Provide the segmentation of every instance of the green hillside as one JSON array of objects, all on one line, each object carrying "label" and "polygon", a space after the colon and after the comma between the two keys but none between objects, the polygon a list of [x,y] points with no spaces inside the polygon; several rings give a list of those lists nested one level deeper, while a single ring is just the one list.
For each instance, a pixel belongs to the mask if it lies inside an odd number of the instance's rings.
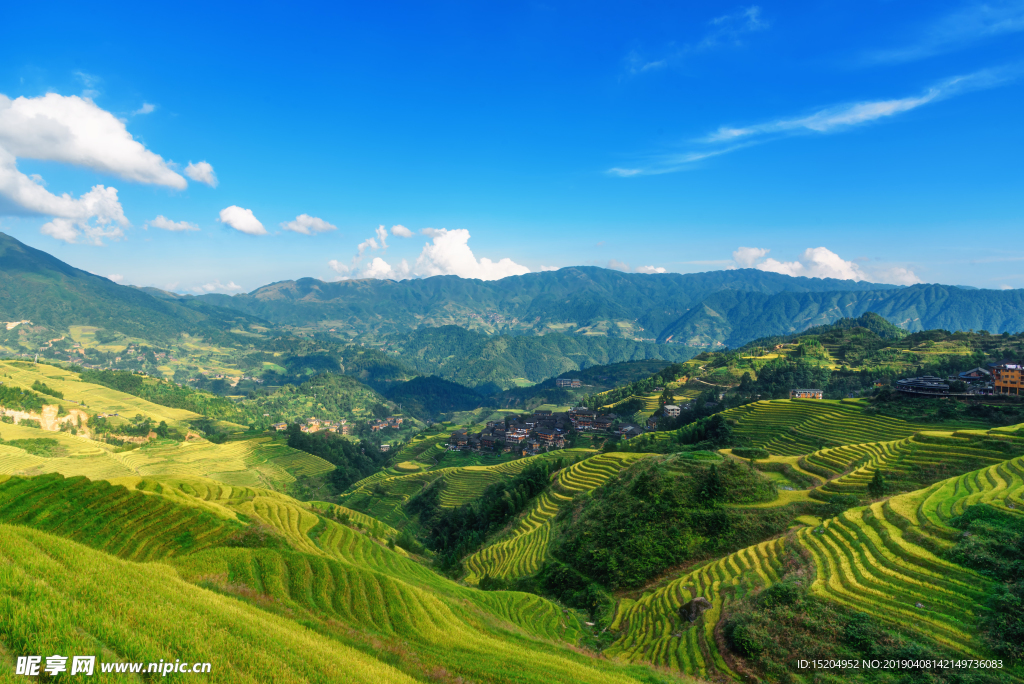
[{"label": "green hillside", "polygon": [[[714,632],[721,624],[757,625],[758,593],[777,585],[790,588],[782,600],[794,605],[805,591],[812,597],[865,615],[880,625],[880,635],[893,644],[917,644],[941,656],[989,658],[1001,655],[985,638],[993,609],[984,601],[1000,589],[991,575],[949,560],[961,537],[953,519],[981,502],[1020,519],[1014,511],[1024,503],[1024,462],[1019,458],[938,483],[927,489],[850,510],[818,527],[803,527],[786,536],[750,547],[684,574],[637,598],[621,600],[611,629],[618,637],[607,654],[631,662],[649,662],[706,677],[716,673],[735,678],[742,667],[775,668],[773,678],[788,677],[796,670],[794,662],[783,664],[756,642],[734,642],[734,650],[723,652]],[[676,608],[700,595],[713,605],[694,625],[680,624]],[[1020,668],[969,681],[1017,681],[1024,673]],[[857,642],[828,642],[827,635],[814,646],[839,650],[860,646]],[[859,681],[880,681],[881,674],[851,673]],[[738,662],[745,655],[753,662]],[[886,644],[879,641],[877,654]]]},{"label": "green hillside", "polygon": [[[379,681],[418,681],[443,671],[484,682],[602,682],[659,681],[649,672],[590,659],[566,647],[578,642],[584,625],[545,600],[527,594],[479,592],[447,581],[356,529],[330,521],[288,497],[257,489],[212,487],[200,481],[178,483],[170,503],[170,492],[148,484],[135,493],[100,483],[50,478],[3,482],[5,522],[0,528],[0,546],[8,564],[0,580],[4,595],[19,598],[0,612],[5,647],[19,653],[48,652],[95,653],[101,662],[187,659],[213,664],[206,681]],[[197,511],[182,520],[182,529],[143,526],[135,520],[164,519],[139,509]],[[105,516],[71,527],[53,520],[69,509],[103,511]],[[225,521],[201,506],[216,507],[248,523]],[[164,563],[122,561],[105,550],[126,558],[167,559]],[[21,499],[22,515],[5,513]],[[190,493],[196,501],[190,505],[181,499]],[[11,663],[0,663],[9,677]],[[165,638],[172,629],[179,638]]]},{"label": "green hillside", "polygon": [[133,336],[158,339],[174,336],[181,332],[228,330],[239,322],[255,321],[252,316],[206,304],[187,306],[165,298],[157,298],[137,289],[119,285],[107,279],[70,266],[46,253],[27,246],[5,233],[0,233],[0,320],[11,321],[30,320],[35,326],[45,326],[56,331],[66,331],[70,325],[88,325]]}]

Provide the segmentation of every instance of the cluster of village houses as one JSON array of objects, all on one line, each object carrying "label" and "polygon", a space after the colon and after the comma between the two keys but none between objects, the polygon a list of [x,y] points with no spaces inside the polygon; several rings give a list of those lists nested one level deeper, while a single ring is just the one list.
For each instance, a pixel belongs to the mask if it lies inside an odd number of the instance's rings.
[{"label": "cluster of village houses", "polygon": [[[323,431],[345,435],[349,435],[351,428],[346,419],[342,419],[337,421],[325,420],[322,421],[316,418],[307,418],[299,423],[301,432],[308,433],[313,433]],[[270,427],[278,431],[283,431],[287,430],[288,426],[287,422],[282,421],[274,424]]]},{"label": "cluster of village houses", "polygon": [[[313,433],[323,431],[345,435],[349,435],[352,427],[345,418],[337,421],[327,420],[321,420],[317,418],[307,418],[299,421],[300,430],[305,433]],[[368,422],[372,432],[377,432],[388,428],[399,429],[404,422],[404,418],[399,416],[393,416],[383,419],[375,419]],[[285,431],[288,427],[287,422],[282,421],[272,425],[272,428],[278,431]]]},{"label": "cluster of village houses", "polygon": [[[528,415],[509,416],[504,420],[489,421],[482,433],[472,434],[465,430],[454,431],[450,437],[448,449],[452,451],[481,451],[500,450],[530,455],[564,447],[566,437],[571,430],[578,432],[598,432],[617,436],[626,441],[655,427],[655,419],[650,419],[646,427],[620,421],[620,417],[611,413],[601,414],[588,408],[574,408],[566,413],[540,410]],[[670,405],[664,407],[666,416],[678,416],[681,407]]]}]

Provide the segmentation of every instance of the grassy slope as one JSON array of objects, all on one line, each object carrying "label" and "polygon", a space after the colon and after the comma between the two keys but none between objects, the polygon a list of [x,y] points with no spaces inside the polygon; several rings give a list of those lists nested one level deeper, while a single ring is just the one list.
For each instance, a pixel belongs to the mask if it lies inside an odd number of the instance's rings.
[{"label": "grassy slope", "polygon": [[[214,663],[208,681],[413,681],[408,678],[500,682],[603,682],[660,681],[658,676],[580,655],[564,647],[578,640],[582,624],[543,598],[514,592],[482,592],[451,583],[358,530],[323,519],[292,498],[265,490],[231,487],[195,480],[172,484],[143,480],[132,491],[102,483],[52,478],[12,479],[0,484],[0,509],[11,513],[0,521],[0,553],[6,561],[0,579],[0,630],[8,653],[96,653],[106,660],[200,659]],[[227,548],[210,540],[241,526],[227,516],[242,514],[277,531],[290,548]],[[210,542],[186,547],[164,527],[144,524],[149,519],[192,521],[193,538]],[[166,559],[167,563],[131,563],[56,536],[65,536],[127,558]],[[67,521],[69,509],[93,511],[79,521]],[[178,515],[156,515],[174,509]],[[0,671],[11,668],[4,658]]]},{"label": "grassy slope", "polygon": [[5,375],[3,382],[27,389],[37,380],[64,394],[65,400],[45,396],[47,403],[63,405],[66,409],[81,408],[81,403],[85,401],[87,413],[116,413],[129,418],[139,414],[156,422],[165,421],[172,426],[185,427],[184,422],[201,418],[199,414],[158,405],[130,395],[98,385],[79,381],[78,374],[53,366],[20,362],[0,362],[0,374]]}]

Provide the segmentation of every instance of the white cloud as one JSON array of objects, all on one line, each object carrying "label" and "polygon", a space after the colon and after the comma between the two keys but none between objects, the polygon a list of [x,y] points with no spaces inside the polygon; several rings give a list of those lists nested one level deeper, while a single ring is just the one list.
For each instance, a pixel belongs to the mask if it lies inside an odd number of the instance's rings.
[{"label": "white cloud", "polygon": [[[764,271],[799,277],[831,278],[847,280],[876,282],[903,285],[909,285],[922,282],[913,271],[905,267],[889,266],[891,267],[865,268],[855,262],[842,259],[839,255],[824,247],[807,248],[800,258],[793,261],[785,262],[770,258],[758,263],[753,263],[769,251],[756,248],[741,248],[734,253],[734,259],[738,264]],[[759,256],[754,256],[755,251],[764,252]],[[745,249],[749,251],[741,253]]]},{"label": "white cloud", "polygon": [[357,246],[358,253],[354,260],[360,260],[367,249],[371,249],[376,250],[381,248],[375,238],[368,238]]},{"label": "white cloud", "polygon": [[205,161],[201,161],[197,163],[193,163],[190,161],[183,172],[194,181],[203,183],[211,187],[216,188],[219,183],[218,179],[211,164]]},{"label": "white cloud", "polygon": [[694,142],[718,147],[679,153],[667,154],[652,158],[647,164],[633,168],[613,167],[606,172],[620,177],[669,173],[689,168],[695,162],[789,136],[803,134],[827,134],[846,131],[896,116],[923,106],[972,91],[995,87],[1015,79],[1021,68],[1011,68],[986,70],[947,79],[916,95],[893,99],[861,101],[830,106],[803,116],[787,117],[752,125],[738,127],[724,126]]},{"label": "white cloud", "polygon": [[615,259],[610,259],[608,263],[608,268],[610,269],[624,271],[628,272],[630,270],[630,266],[626,263],[619,261]]},{"label": "white cloud", "polygon": [[667,269],[664,267],[656,267],[652,265],[642,266],[635,269],[637,273],[650,274],[657,274],[666,273]]},{"label": "white cloud", "polygon": [[384,250],[388,248],[386,241],[388,233],[384,225],[380,225],[375,232],[377,239]]},{"label": "white cloud", "polygon": [[973,3],[955,12],[946,15],[927,27],[912,45],[901,48],[871,52],[866,58],[867,62],[880,63],[907,62],[953,51],[983,40],[1024,31],[1024,3],[1019,0],[1010,0],[1009,2]]},{"label": "white cloud", "polygon": [[[37,175],[28,176],[17,169],[17,159],[24,158],[70,164],[117,176],[131,181],[183,189],[188,184],[163,158],[147,149],[129,134],[124,123],[87,98],[50,93],[36,98],[19,97],[13,100],[0,94],[0,214],[32,214],[54,217],[40,228],[42,233],[66,242],[102,244],[103,238],[120,239],[129,223],[120,204],[116,188],[97,185],[76,199],[66,192],[58,196],[46,189],[42,178]],[[94,80],[84,73],[82,77],[88,86]]]},{"label": "white cloud", "polygon": [[739,44],[741,35],[767,29],[770,25],[761,18],[761,9],[757,6],[751,6],[734,13],[725,15],[712,19],[709,23],[712,29],[697,46],[698,49],[704,49],[726,43]]},{"label": "white cloud", "polygon": [[507,258],[503,258],[496,262],[486,258],[477,259],[468,245],[470,234],[467,229],[424,229],[424,233],[432,237],[432,242],[425,244],[416,264],[416,272],[423,276],[446,275],[455,275],[465,278],[474,278],[484,280],[494,280],[510,276],[529,273],[530,269]]},{"label": "white cloud", "polygon": [[319,218],[310,216],[306,214],[301,214],[292,221],[280,223],[281,227],[286,230],[307,235],[331,231],[336,230],[338,227]]},{"label": "white cloud", "polygon": [[199,293],[228,293],[241,291],[243,288],[231,281],[226,284],[221,283],[219,279],[212,282],[193,287],[192,291]]},{"label": "white cloud", "polygon": [[539,269],[541,272],[554,271],[560,270],[560,267],[555,266],[551,266],[541,265]]},{"label": "white cloud", "polygon": [[732,253],[733,260],[740,268],[751,268],[757,260],[767,255],[770,250],[768,249],[745,247],[741,246]]},{"label": "white cloud", "polygon": [[[12,177],[4,172],[2,153],[0,149],[0,197],[10,194],[4,191],[12,188],[4,181],[14,181],[15,199],[30,199],[37,213],[56,215],[40,228],[41,233],[69,243],[85,242],[100,245],[105,237],[117,241],[125,235],[121,227],[129,225],[118,200],[116,188],[108,188],[101,185],[96,186],[76,200],[65,194],[59,198],[36,186],[42,192],[32,193],[30,188],[16,187],[24,176],[16,173]],[[22,190],[29,191],[22,194]]]},{"label": "white cloud", "polygon": [[328,266],[333,270],[341,275],[345,276],[351,272],[351,268],[335,259],[333,259],[328,261]]},{"label": "white cloud", "polygon": [[225,224],[241,232],[252,235],[265,235],[267,231],[259,220],[257,220],[251,210],[232,205],[220,211],[220,221]]},{"label": "white cloud", "polygon": [[408,262],[403,259],[397,267],[393,267],[389,264],[379,257],[375,257],[359,275],[363,278],[390,279],[395,280],[409,277],[410,269]]},{"label": "white cloud", "polygon": [[411,230],[401,224],[392,226],[391,231],[393,235],[398,236],[404,238],[411,238],[415,234]]},{"label": "white cloud", "polygon": [[112,274],[107,276],[108,279],[116,283],[122,283],[124,280],[124,276],[119,274]]},{"label": "white cloud", "polygon": [[707,137],[705,142],[718,142],[768,134],[807,131],[825,133],[861,125],[915,109],[921,106],[972,90],[989,87],[1002,82],[1007,78],[994,71],[985,70],[964,76],[953,77],[929,88],[922,94],[903,98],[850,103],[829,107],[803,117],[781,119],[751,126],[738,128],[722,127]]},{"label": "white cloud", "polygon": [[158,215],[157,217],[145,223],[143,228],[152,227],[173,232],[199,231],[199,225],[184,221],[176,222],[166,218],[162,215]]},{"label": "white cloud", "polygon": [[875,282],[903,285],[911,285],[923,282],[913,271],[904,267],[892,267],[883,269],[874,269],[870,270],[868,279]]},{"label": "white cloud", "polygon": [[172,170],[163,158],[147,149],[129,134],[123,122],[88,99],[50,93],[34,98],[19,97],[13,100],[0,94],[0,146],[16,158],[27,158],[71,164],[118,176],[131,181],[183,189],[188,185],[184,178]]},{"label": "white cloud", "polygon": [[687,56],[723,46],[741,47],[743,35],[767,29],[770,25],[761,16],[761,9],[757,6],[750,6],[733,13],[724,15],[711,19],[707,24],[708,28],[698,41],[673,48],[668,54],[655,59],[646,59],[634,51],[629,54],[627,61],[630,74],[635,75],[664,68],[670,64],[678,62]]},{"label": "white cloud", "polygon": [[134,111],[132,115],[144,115],[152,113],[156,109],[155,105],[148,103],[144,103],[139,109]]}]

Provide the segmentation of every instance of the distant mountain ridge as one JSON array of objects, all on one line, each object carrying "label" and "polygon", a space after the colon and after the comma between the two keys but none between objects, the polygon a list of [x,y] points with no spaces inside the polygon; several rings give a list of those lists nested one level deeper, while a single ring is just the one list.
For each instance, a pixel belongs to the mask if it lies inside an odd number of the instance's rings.
[{"label": "distant mountain ridge", "polygon": [[486,281],[445,276],[400,281],[360,280],[325,282],[310,278],[274,283],[240,295],[202,294],[195,299],[237,309],[284,325],[332,327],[354,335],[374,334],[382,336],[407,332],[411,329],[452,324],[489,333],[533,334],[553,332],[594,333],[652,341],[663,340],[662,332],[710,295],[726,290],[768,295],[783,292],[868,292],[894,289],[894,286],[832,279],[798,278],[751,269],[743,269],[690,274],[631,274],[602,268],[581,266]]},{"label": "distant mountain ridge", "polygon": [[235,309],[222,309],[210,303],[198,301],[180,301],[169,298],[158,298],[140,289],[119,285],[108,279],[71,266],[44,252],[28,246],[0,231],[0,321],[31,320],[34,324],[62,330],[71,325],[88,325],[117,331],[129,335],[147,338],[160,337],[185,331],[222,330],[229,328],[236,319],[252,319],[250,315]]},{"label": "distant mountain ridge", "polygon": [[[660,357],[672,361],[692,350],[737,347],[758,338],[788,334],[873,312],[911,332],[926,329],[1024,331],[1024,290],[997,291],[933,284],[904,287],[845,280],[793,277],[748,268],[689,274],[636,274],[584,266],[487,281],[445,276],[400,281],[364,280],[325,282],[311,278],[273,283],[242,295],[177,295],[156,289],[123,286],[73,267],[0,232],[0,320],[28,320],[60,330],[74,324],[91,325],[145,338],[195,331],[224,331],[244,322],[296,327],[382,344],[392,342],[432,368],[429,372],[451,378],[443,367],[460,365],[471,359],[439,357],[428,350],[437,344],[420,345],[409,335],[445,326],[456,326],[506,340],[519,336],[561,334],[549,341],[556,356],[591,356],[589,364]],[[477,340],[459,347],[491,354],[501,351],[515,354],[515,342],[503,342],[500,349]],[[496,377],[481,368],[473,374],[483,383]],[[550,365],[554,375],[571,368],[562,361]],[[681,346],[679,354],[663,352],[668,346]],[[600,350],[593,346],[596,338],[608,341]]]}]

